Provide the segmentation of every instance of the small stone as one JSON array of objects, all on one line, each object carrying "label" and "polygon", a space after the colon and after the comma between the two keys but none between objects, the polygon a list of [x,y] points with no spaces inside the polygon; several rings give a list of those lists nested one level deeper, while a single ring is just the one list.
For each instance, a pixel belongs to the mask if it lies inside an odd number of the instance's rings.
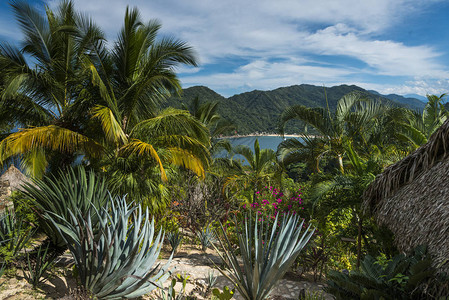
[{"label": "small stone", "polygon": [[197,279],[197,284],[202,286],[206,286],[206,282],[204,280],[200,279],[198,281]]}]

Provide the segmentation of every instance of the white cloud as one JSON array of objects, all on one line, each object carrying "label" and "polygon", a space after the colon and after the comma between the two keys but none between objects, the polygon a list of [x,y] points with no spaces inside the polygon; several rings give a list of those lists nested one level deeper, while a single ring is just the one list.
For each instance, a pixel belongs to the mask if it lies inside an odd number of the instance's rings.
[{"label": "white cloud", "polygon": [[282,86],[294,85],[300,83],[305,83],[321,85],[328,82],[339,83],[343,82],[332,82],[337,78],[343,80],[354,72],[347,69],[340,69],[322,66],[314,66],[301,64],[297,64],[293,61],[278,62],[272,63],[262,60],[258,60],[240,67],[231,73],[219,73],[207,75],[201,75],[185,76],[181,78],[183,83],[187,86],[198,85],[204,85],[220,89],[244,88],[265,90],[272,89]]},{"label": "white cloud", "polygon": [[[373,79],[376,75],[409,77],[402,89],[392,85],[391,89],[399,90],[426,89],[418,84],[420,79],[430,84],[449,77],[446,65],[442,63],[439,50],[425,45],[412,46],[392,40],[378,38],[395,26],[403,26],[409,17],[417,17],[418,12],[441,0],[381,0],[371,1],[349,0],[275,0],[232,0],[222,1],[192,0],[188,1],[160,0],[145,1],[141,0],[74,0],[77,9],[87,13],[105,30],[110,41],[114,40],[121,26],[126,6],[138,6],[144,19],[157,18],[163,23],[162,32],[185,40],[197,50],[204,70],[216,62],[231,61],[235,58],[243,59],[244,63],[240,67],[233,64],[221,69],[231,69],[228,73],[211,71],[206,76],[193,69],[180,68],[183,82],[187,84],[203,84],[212,87],[252,87],[265,89],[301,83],[314,83],[330,85],[334,83],[353,83],[360,80],[356,76],[369,74]],[[353,64],[344,61],[325,64],[328,56],[344,56],[361,62],[362,67],[355,69]],[[50,6],[54,7],[60,0],[49,0]],[[318,65],[311,65],[312,58],[321,60]]]},{"label": "white cloud", "polygon": [[407,81],[402,84],[381,84],[357,82],[353,83],[367,89],[375,90],[383,94],[397,94],[402,95],[411,94],[415,94],[423,96],[430,94],[440,95],[449,91],[449,79],[417,79],[413,80]]},{"label": "white cloud", "polygon": [[354,31],[343,24],[336,24],[338,25],[328,27],[313,34],[305,38],[306,48],[317,51],[317,53],[327,55],[341,55],[356,58],[370,66],[376,73],[381,75],[404,76],[429,76],[444,77],[448,76],[448,72],[443,69],[443,67],[436,62],[436,58],[442,54],[427,46],[405,46],[404,44],[392,41],[368,40],[357,35]]}]

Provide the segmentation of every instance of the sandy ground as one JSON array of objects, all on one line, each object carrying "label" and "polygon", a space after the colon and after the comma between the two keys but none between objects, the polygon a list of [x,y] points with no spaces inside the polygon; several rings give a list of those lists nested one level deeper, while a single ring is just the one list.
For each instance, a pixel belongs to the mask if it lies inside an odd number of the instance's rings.
[{"label": "sandy ground", "polygon": [[[17,269],[15,273],[10,271],[0,279],[0,299],[22,299],[26,300],[37,299],[78,299],[74,295],[77,287],[76,280],[72,275],[73,261],[69,253],[65,253],[61,258],[57,265],[52,271],[48,279],[35,290],[24,280],[22,269]],[[187,245],[182,247],[174,257],[171,264],[171,270],[174,278],[178,274],[188,277],[185,294],[193,296],[199,299],[210,299],[210,291],[206,294],[207,286],[207,278],[209,273],[213,272],[217,279],[215,287],[222,289],[224,285],[231,286],[230,282],[214,268],[214,263],[219,265],[220,259],[213,250],[209,249],[204,253],[196,246]],[[311,292],[315,292],[322,293],[323,284],[306,281],[299,279],[294,276],[285,276],[276,286],[271,296],[275,299],[298,299],[301,289]],[[156,299],[160,298],[160,291],[155,291],[152,293],[139,299]],[[164,251],[160,260],[161,263],[167,261],[168,255],[168,251]],[[181,288],[181,283],[177,283],[175,290],[179,291]],[[170,279],[164,283],[164,287],[168,287],[170,283]],[[234,296],[235,299],[242,299],[237,292]],[[324,294],[326,299],[332,299],[332,297]]]}]

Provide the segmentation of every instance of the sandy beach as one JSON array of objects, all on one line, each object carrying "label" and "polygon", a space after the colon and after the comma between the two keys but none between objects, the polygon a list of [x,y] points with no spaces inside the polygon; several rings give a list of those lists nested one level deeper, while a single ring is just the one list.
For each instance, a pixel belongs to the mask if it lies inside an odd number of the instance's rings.
[{"label": "sandy beach", "polygon": [[[266,137],[282,137],[282,136],[283,135],[272,133],[250,133],[252,134],[242,135],[238,135],[222,136],[218,138],[223,139],[236,138],[253,137],[257,137],[261,136]],[[302,138],[306,136],[306,135],[302,134],[285,134],[283,137],[288,138]],[[314,135],[307,135],[309,137],[314,137]]]}]

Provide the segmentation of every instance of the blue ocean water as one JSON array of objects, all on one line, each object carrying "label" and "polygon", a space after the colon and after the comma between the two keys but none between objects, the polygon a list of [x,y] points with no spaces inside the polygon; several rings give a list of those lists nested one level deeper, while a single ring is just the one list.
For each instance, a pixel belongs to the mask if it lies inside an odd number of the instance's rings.
[{"label": "blue ocean water", "polygon": [[257,138],[261,149],[271,149],[275,151],[276,151],[278,146],[278,145],[285,139],[279,136],[247,136],[245,137],[228,138],[228,139],[234,147],[235,146],[240,145],[244,145],[249,146],[254,152],[254,143]]},{"label": "blue ocean water", "polygon": [[[244,136],[246,137],[226,138],[231,142],[232,146],[243,145],[249,146],[254,152],[254,143],[256,139],[258,139],[260,148],[263,149],[271,149],[277,151],[278,145],[285,139],[279,136]],[[243,160],[245,165],[247,163],[243,156],[235,155],[234,158]],[[217,155],[219,157],[226,157],[226,152],[224,151]],[[286,137],[287,139],[291,137]]]}]

